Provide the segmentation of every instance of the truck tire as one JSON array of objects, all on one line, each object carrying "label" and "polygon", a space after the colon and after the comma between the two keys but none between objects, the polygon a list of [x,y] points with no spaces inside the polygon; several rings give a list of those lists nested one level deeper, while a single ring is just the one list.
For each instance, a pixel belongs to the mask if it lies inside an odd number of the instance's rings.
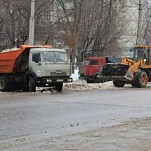
[{"label": "truck tire", "polygon": [[62,92],[63,86],[63,82],[60,82],[55,85],[55,89],[59,92]]},{"label": "truck tire", "polygon": [[3,92],[8,90],[8,85],[7,78],[3,76],[1,77],[0,78],[0,91],[2,91]]},{"label": "truck tire", "polygon": [[94,83],[93,80],[87,79],[87,83]]},{"label": "truck tire", "polygon": [[35,80],[31,75],[28,80],[28,91],[31,92],[36,92],[36,85]]},{"label": "truck tire", "polygon": [[135,85],[137,88],[141,88],[146,87],[148,81],[148,77],[146,72],[141,70],[138,70],[135,74],[134,81]]},{"label": "truck tire", "polygon": [[97,83],[98,82],[97,79],[97,75],[96,75],[91,79],[87,78],[87,83]]},{"label": "truck tire", "polygon": [[125,81],[117,80],[113,80],[113,85],[116,87],[124,87],[125,83]]}]

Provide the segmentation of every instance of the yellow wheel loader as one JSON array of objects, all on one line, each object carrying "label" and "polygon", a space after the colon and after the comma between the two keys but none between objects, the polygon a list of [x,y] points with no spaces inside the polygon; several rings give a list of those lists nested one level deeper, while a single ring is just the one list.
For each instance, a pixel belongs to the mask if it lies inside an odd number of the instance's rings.
[{"label": "yellow wheel loader", "polygon": [[131,87],[141,88],[145,87],[148,82],[151,81],[151,46],[138,45],[134,47],[132,51],[133,51],[133,58],[121,58],[121,62],[117,63],[108,63],[103,66],[98,76],[98,77],[100,80],[109,81],[113,80],[113,85],[116,87],[124,87],[125,84],[130,84],[133,86]]}]

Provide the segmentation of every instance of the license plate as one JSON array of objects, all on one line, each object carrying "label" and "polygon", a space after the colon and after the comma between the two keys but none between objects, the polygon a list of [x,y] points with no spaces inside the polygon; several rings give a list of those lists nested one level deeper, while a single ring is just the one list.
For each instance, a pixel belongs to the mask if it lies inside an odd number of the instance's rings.
[{"label": "license plate", "polygon": [[63,82],[63,79],[57,79],[57,82]]}]

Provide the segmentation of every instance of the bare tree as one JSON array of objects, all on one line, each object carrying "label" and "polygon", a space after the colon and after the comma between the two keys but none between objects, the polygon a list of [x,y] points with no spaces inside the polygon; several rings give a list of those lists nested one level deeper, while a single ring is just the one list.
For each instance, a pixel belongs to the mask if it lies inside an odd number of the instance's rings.
[{"label": "bare tree", "polygon": [[[25,0],[2,0],[1,3],[1,11],[3,12],[0,14],[6,17],[2,17],[1,23],[2,29],[1,27],[2,32],[8,40],[4,43],[1,43],[1,45],[5,45],[6,48],[14,47],[16,46],[17,48],[20,44],[24,44],[27,43],[28,39],[29,24],[30,12],[30,2],[32,1],[28,0],[24,1]],[[35,37],[39,37],[39,29],[41,28],[38,23],[41,18],[42,17],[40,17],[45,9],[49,8],[53,1],[47,0],[36,0],[36,10],[35,14],[36,20],[35,18],[36,24],[35,23],[36,28]],[[3,20],[3,25],[2,23]]]},{"label": "bare tree", "polygon": [[[73,60],[77,59],[78,63],[80,60],[81,49],[86,53],[90,49],[97,55],[102,55],[103,51],[110,50],[111,53],[118,49],[120,36],[124,33],[126,26],[128,26],[124,19],[125,19],[124,13],[125,9],[124,5],[126,0],[90,0],[72,0],[68,1],[62,0],[36,0],[35,19],[35,44],[50,44],[56,47],[66,48],[72,56]],[[1,41],[0,44],[4,46],[11,47],[17,46],[17,47],[21,44],[25,44],[28,40],[29,23],[30,11],[30,0],[4,0],[0,1],[2,10],[0,11],[4,12],[0,14],[1,38],[5,34],[6,41]]]},{"label": "bare tree", "polygon": [[[87,52],[87,50],[90,49],[97,53],[97,55],[104,49],[110,49],[114,50],[118,47],[116,47],[118,44],[118,39],[121,33],[122,33],[120,29],[121,24],[119,24],[119,22],[118,18],[119,18],[121,13],[119,12],[123,11],[123,4],[125,3],[113,3],[113,1],[111,0],[107,1],[103,1],[95,0],[91,1],[91,3],[85,0],[85,4],[83,8],[82,17],[79,27],[80,31],[79,32],[78,39],[79,37],[79,45],[78,47],[85,51],[86,54]],[[123,28],[122,26],[121,30]]]},{"label": "bare tree", "polygon": [[5,13],[7,16],[7,23],[6,21],[5,25],[4,29],[3,29],[6,34],[7,38],[9,38],[9,43],[7,43],[7,46],[10,47],[18,46],[20,43],[24,43],[26,41],[25,34],[27,34],[27,26],[28,22],[27,17],[28,19],[27,15],[28,15],[22,7],[21,6],[25,3],[22,1],[23,2],[16,0],[11,1],[7,0],[3,0],[3,2]]}]

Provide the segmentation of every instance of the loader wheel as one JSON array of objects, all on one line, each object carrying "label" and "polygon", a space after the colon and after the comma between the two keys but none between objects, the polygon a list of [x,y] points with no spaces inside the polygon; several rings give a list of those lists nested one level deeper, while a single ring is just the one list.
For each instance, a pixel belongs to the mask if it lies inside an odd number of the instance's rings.
[{"label": "loader wheel", "polygon": [[116,87],[124,87],[125,83],[125,81],[117,80],[113,80],[113,85]]},{"label": "loader wheel", "polygon": [[131,86],[133,87],[137,87],[135,85],[135,81],[133,81],[135,80],[131,81]]},{"label": "loader wheel", "polygon": [[63,87],[63,83],[61,82],[57,83],[56,82],[55,88],[58,92],[62,92]]},{"label": "loader wheel", "polygon": [[3,91],[7,91],[8,87],[7,78],[3,76],[1,77],[0,78],[0,91],[5,92]]},{"label": "loader wheel", "polygon": [[31,77],[29,77],[28,82],[28,91],[31,92],[36,92],[36,84],[34,79],[31,75]]},{"label": "loader wheel", "polygon": [[139,72],[138,70],[135,74],[134,81],[135,85],[137,88],[141,88],[146,87],[148,81],[148,77],[146,72],[144,71],[139,70]]}]

